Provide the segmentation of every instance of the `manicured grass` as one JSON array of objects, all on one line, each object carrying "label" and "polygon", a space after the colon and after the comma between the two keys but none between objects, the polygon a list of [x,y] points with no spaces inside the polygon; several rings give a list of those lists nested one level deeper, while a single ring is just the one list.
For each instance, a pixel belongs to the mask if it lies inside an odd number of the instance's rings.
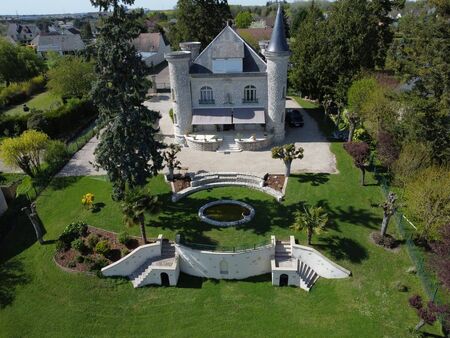
[{"label": "manicured grass", "polygon": [[[25,103],[31,110],[33,108],[41,110],[47,110],[51,108],[60,102],[62,105],[61,99],[54,96],[48,91],[33,96],[30,100]],[[30,112],[23,112],[23,104],[21,104],[8,109],[1,114],[8,115],[25,115]]]},{"label": "manicured grass", "polygon": [[[331,222],[329,230],[313,240],[314,246],[336,262],[352,271],[352,277],[344,280],[319,280],[309,294],[297,288],[279,288],[271,286],[269,274],[243,281],[205,280],[182,275],[177,288],[149,287],[135,290],[126,279],[101,279],[97,277],[63,272],[52,262],[55,244],[40,245],[34,242],[32,227],[23,220],[2,244],[0,251],[0,336],[17,337],[160,336],[206,337],[410,337],[408,329],[416,323],[418,317],[408,305],[407,298],[415,293],[422,293],[418,277],[406,273],[406,269],[412,265],[403,248],[397,253],[389,252],[372,244],[369,239],[370,232],[378,230],[381,220],[380,210],[375,206],[381,199],[381,192],[372,177],[368,177],[368,186],[362,187],[358,185],[359,174],[339,143],[333,143],[332,150],[337,154],[339,175],[309,174],[290,177],[285,203],[279,204],[270,197],[261,193],[241,188],[224,188],[198,193],[176,203],[169,202],[169,188],[159,176],[151,182],[151,187],[164,203],[162,212],[148,220],[147,230],[152,237],[161,232],[172,240],[177,232],[182,232],[193,241],[225,246],[247,244],[266,240],[272,234],[285,239],[291,232],[288,228],[292,221],[292,214],[300,202],[321,203],[328,211]],[[38,198],[38,210],[47,231],[45,237],[48,241],[57,238],[67,223],[74,220],[87,220],[92,225],[116,231],[123,230],[119,205],[110,199],[110,184],[103,178],[85,178],[58,179]],[[195,215],[199,206],[213,199],[224,197],[243,200],[256,208],[256,218],[252,223],[237,229],[214,229],[198,222]],[[80,203],[81,195],[92,191],[101,207],[98,213],[82,210]],[[409,293],[398,292],[394,286],[397,280],[408,286]],[[426,327],[427,331],[438,335],[438,327]],[[295,234],[301,243],[305,243],[305,234]],[[138,228],[131,228],[130,232],[138,235]]]},{"label": "manicured grass", "polygon": [[297,96],[294,96],[295,100],[299,103],[301,107],[307,109],[311,109],[320,108],[320,104],[307,100],[304,99]]}]

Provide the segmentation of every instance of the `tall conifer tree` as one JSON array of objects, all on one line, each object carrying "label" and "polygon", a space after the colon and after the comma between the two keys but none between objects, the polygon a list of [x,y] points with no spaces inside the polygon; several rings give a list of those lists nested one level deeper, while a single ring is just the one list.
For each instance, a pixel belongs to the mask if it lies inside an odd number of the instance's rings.
[{"label": "tall conifer tree", "polygon": [[96,70],[97,80],[93,89],[93,99],[99,110],[98,127],[100,141],[95,151],[96,165],[106,170],[109,178],[113,185],[113,199],[123,199],[126,188],[131,188],[144,185],[149,177],[156,175],[158,170],[162,168],[162,156],[160,152],[164,145],[155,138],[159,128],[155,127],[160,117],[159,113],[148,109],[143,105],[151,83],[146,79],[149,69],[138,55],[131,41],[138,36],[141,30],[139,19],[143,16],[143,11],[127,11],[126,6],[134,4],[134,0],[91,0],[93,5],[104,11],[111,10],[111,15],[103,19],[100,29],[100,35],[97,41],[97,48],[98,52]]}]

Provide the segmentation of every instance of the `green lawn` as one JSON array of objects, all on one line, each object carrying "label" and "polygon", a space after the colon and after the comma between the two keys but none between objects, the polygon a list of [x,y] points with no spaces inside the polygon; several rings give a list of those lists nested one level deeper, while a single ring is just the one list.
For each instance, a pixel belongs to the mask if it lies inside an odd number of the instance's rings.
[{"label": "green lawn", "polygon": [[[369,239],[370,232],[378,230],[381,220],[380,210],[375,205],[381,200],[381,192],[372,177],[368,177],[368,186],[362,187],[358,185],[359,174],[339,143],[333,143],[332,150],[337,154],[339,175],[300,175],[291,177],[287,189],[286,201],[280,204],[264,194],[242,188],[224,188],[201,192],[175,203],[169,201],[169,188],[159,176],[151,182],[152,189],[165,202],[161,213],[148,220],[147,232],[152,236],[162,233],[172,240],[177,232],[183,232],[189,240],[217,245],[230,246],[255,243],[268,239],[271,234],[286,238],[291,232],[288,228],[292,220],[292,213],[300,202],[320,203],[327,208],[331,221],[329,230],[313,240],[314,246],[335,261],[352,271],[352,277],[344,280],[332,280],[320,279],[309,293],[297,288],[279,288],[271,286],[269,274],[243,281],[206,280],[182,275],[177,288],[151,287],[133,290],[130,282],[123,279],[101,279],[97,277],[63,272],[52,262],[55,244],[40,245],[34,242],[32,228],[21,215],[17,226],[0,246],[0,337],[110,337],[114,336],[231,337],[410,337],[408,329],[417,323],[416,313],[408,306],[407,298],[415,293],[423,293],[417,276],[405,273],[411,263],[403,247],[398,253],[391,253],[373,245]],[[104,178],[85,178],[58,179],[38,198],[38,209],[47,232],[45,239],[50,240],[57,238],[67,223],[76,220],[87,220],[92,225],[115,231],[123,230],[119,206],[110,199],[111,188]],[[249,224],[237,229],[215,229],[198,222],[195,215],[199,206],[210,200],[224,197],[244,200],[256,209],[256,219]],[[81,194],[93,192],[102,209],[96,214],[80,208]],[[399,280],[410,288],[407,293],[398,292],[393,285]],[[438,327],[425,327],[426,332],[438,334]],[[305,234],[296,234],[300,242],[305,243]],[[130,233],[138,234],[138,228],[131,228]]]},{"label": "green lawn", "polygon": [[[34,96],[30,100],[25,103],[31,109],[33,108],[41,110],[46,110],[51,108],[61,102],[60,98],[56,97],[47,91]],[[2,114],[13,116],[11,115],[24,115],[30,112],[23,112],[23,104],[21,104],[4,111]]]},{"label": "green lawn", "polygon": [[307,109],[311,109],[320,108],[320,104],[310,101],[304,99],[297,96],[294,96],[295,100],[299,103],[301,107]]}]

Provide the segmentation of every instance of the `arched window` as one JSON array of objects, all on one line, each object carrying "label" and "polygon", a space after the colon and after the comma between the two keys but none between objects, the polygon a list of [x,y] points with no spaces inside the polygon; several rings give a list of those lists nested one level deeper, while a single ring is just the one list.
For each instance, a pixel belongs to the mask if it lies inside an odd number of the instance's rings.
[{"label": "arched window", "polygon": [[258,102],[256,95],[256,87],[252,85],[249,85],[244,88],[244,97],[243,101],[244,103],[251,102]]},{"label": "arched window", "polygon": [[213,91],[211,87],[207,86],[205,86],[200,89],[200,103],[214,103]]}]

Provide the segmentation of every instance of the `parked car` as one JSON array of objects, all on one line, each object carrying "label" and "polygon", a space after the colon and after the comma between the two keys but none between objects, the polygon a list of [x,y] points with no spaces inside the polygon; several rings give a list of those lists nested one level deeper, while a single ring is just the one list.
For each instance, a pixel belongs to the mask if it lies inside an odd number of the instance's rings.
[{"label": "parked car", "polygon": [[304,120],[302,115],[300,111],[296,109],[291,110],[287,111],[286,121],[290,127],[303,127],[304,125]]}]

